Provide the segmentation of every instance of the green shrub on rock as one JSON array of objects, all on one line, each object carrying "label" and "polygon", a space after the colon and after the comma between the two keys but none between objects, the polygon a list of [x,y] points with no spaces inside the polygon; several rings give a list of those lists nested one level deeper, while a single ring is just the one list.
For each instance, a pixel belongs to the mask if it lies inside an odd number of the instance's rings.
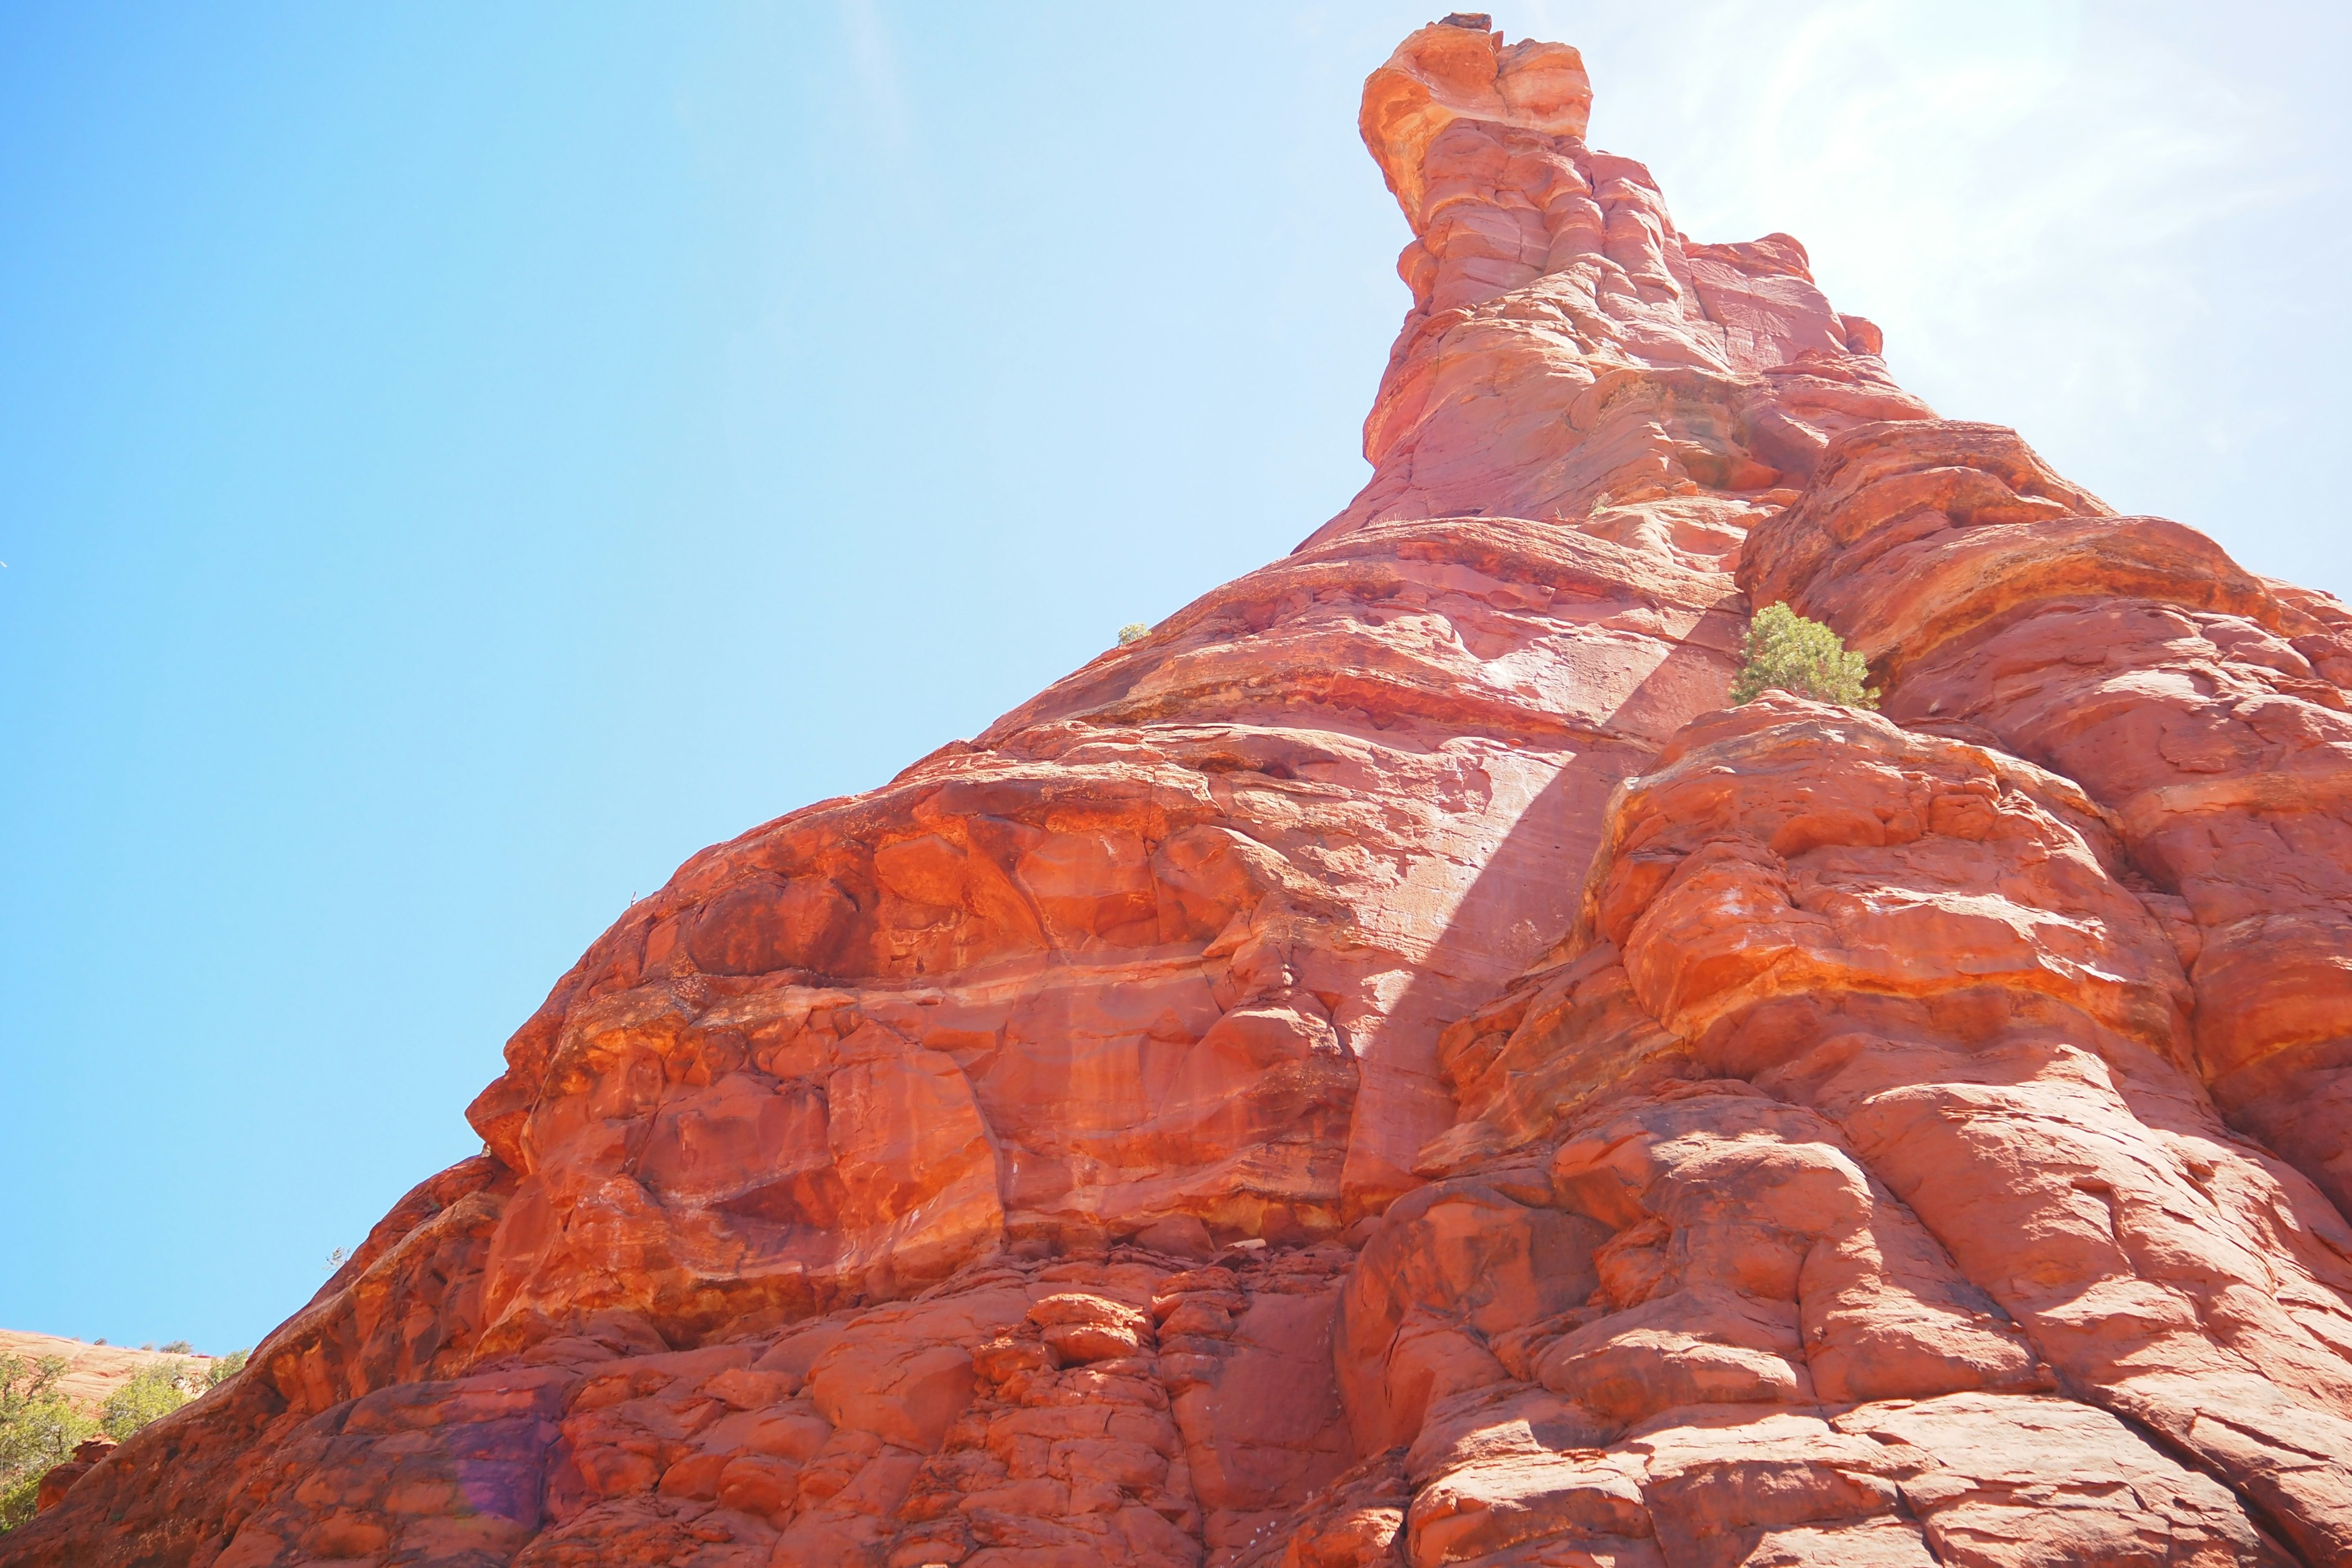
[{"label": "green shrub on rock", "polygon": [[1732,683],[1730,701],[1741,705],[1773,689],[1799,697],[1860,709],[1875,710],[1880,692],[1867,685],[1868,664],[1862,655],[1848,651],[1836,633],[1828,626],[1796,615],[1786,604],[1775,603],[1756,614],[1743,644],[1744,664]]}]

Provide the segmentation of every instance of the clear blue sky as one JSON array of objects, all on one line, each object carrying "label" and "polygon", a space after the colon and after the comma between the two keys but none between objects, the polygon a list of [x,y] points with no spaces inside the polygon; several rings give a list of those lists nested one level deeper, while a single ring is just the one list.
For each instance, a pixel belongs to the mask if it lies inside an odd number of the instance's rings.
[{"label": "clear blue sky", "polygon": [[[809,801],[872,785],[1195,595],[1289,548],[1361,483],[1358,427],[1405,300],[1391,268],[1404,230],[1353,133],[1358,84],[1431,5],[0,5],[0,1323],[220,1351],[254,1342],[412,1183],[477,1147],[460,1115],[509,1033],[594,934],[697,847]],[[2347,32],[2336,7],[2151,5],[1721,4],[1499,8],[1500,25],[1581,45],[1596,79],[1595,142],[1650,162],[1685,229],[1709,239],[1795,231],[1840,307],[1880,320],[1897,374],[1950,415],[2008,421],[2109,501],[2203,526],[2254,568],[2352,590],[2343,495]]]}]

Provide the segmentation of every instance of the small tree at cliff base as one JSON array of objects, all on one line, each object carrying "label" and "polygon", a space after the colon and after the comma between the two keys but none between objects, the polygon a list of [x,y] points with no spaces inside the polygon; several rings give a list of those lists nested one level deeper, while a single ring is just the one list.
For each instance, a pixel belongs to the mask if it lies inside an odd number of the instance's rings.
[{"label": "small tree at cliff base", "polygon": [[0,1533],[33,1518],[40,1479],[53,1467],[69,1460],[81,1441],[102,1435],[117,1442],[243,1370],[248,1352],[240,1350],[199,1372],[193,1362],[177,1359],[149,1363],[110,1394],[95,1417],[71,1405],[61,1390],[69,1364],[66,1358],[0,1355]]},{"label": "small tree at cliff base", "polygon": [[1839,636],[1824,624],[1798,616],[1784,604],[1775,603],[1756,614],[1743,644],[1744,662],[1731,687],[1730,701],[1742,705],[1771,689],[1796,696],[1859,709],[1874,710],[1878,705],[1878,689],[1867,686],[1868,666],[1862,655],[1847,650]]},{"label": "small tree at cliff base", "polygon": [[147,1364],[107,1396],[99,1416],[106,1434],[119,1443],[152,1421],[173,1412],[206,1385],[191,1363],[175,1360]]},{"label": "small tree at cliff base", "polygon": [[59,1387],[68,1363],[58,1356],[36,1359],[0,1355],[0,1532],[33,1517],[38,1481],[49,1468],[69,1459],[77,1444],[98,1432],[99,1424],[71,1407]]}]

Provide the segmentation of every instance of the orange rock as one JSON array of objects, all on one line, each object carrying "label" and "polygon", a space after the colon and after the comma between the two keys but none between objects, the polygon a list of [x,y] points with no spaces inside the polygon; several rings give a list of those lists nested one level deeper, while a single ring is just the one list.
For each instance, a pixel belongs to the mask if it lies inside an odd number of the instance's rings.
[{"label": "orange rock", "polygon": [[1581,141],[1591,94],[1577,51],[1443,22],[1417,31],[1366,85],[1363,132],[1414,233],[1398,265],[1414,299],[1364,432],[1374,479],[1317,541],[1391,520],[1461,514],[1548,520],[1664,558],[1712,566],[1738,547],[1745,527],[1787,500],[1775,492],[1809,476],[1827,437],[1863,422],[1930,416],[1886,374],[1874,326],[1834,312],[1811,280],[1803,247],[1784,234],[1743,245],[1696,246],[1676,230],[1655,184],[1642,164],[1591,150]]},{"label": "orange rock", "polygon": [[[237,1378],[89,1468],[0,1562],[265,1568],[299,1563],[1265,1568],[1555,1564],[2352,1563],[2352,1231],[2340,1214],[2352,1118],[2352,829],[2343,804],[2352,617],[2322,597],[2251,577],[2178,524],[2114,517],[2000,429],[1941,423],[1887,377],[1875,327],[1829,307],[1794,239],[1692,243],[1642,167],[1583,142],[1591,90],[1578,55],[1457,16],[1416,32],[1368,82],[1360,127],[1413,233],[1399,266],[1413,298],[1365,431],[1372,481],[1292,555],[1213,593],[874,792],[803,809],[697,856],[599,940],[507,1046],[505,1070],[469,1110],[487,1152],[420,1185]],[[1722,709],[1748,602],[1825,616],[1875,662],[1885,718],[1768,696]]]},{"label": "orange rock", "polygon": [[1830,620],[1885,673],[1890,715],[1982,738],[2072,777],[2116,821],[2143,902],[2164,923],[2194,986],[2197,1067],[2232,1121],[2313,1178],[2342,1206],[2352,1196],[2352,616],[2331,599],[2245,574],[2206,538],[2165,519],[2119,518],[2052,474],[2013,433],[1992,426],[1923,423],[1856,430],[1840,438],[1803,500],[1757,534],[1741,574],[1753,593]]},{"label": "orange rock", "polygon": [[98,1462],[119,1446],[110,1438],[95,1437],[78,1444],[68,1460],[52,1467],[40,1477],[36,1489],[36,1512],[46,1512],[61,1502],[71,1487]]}]

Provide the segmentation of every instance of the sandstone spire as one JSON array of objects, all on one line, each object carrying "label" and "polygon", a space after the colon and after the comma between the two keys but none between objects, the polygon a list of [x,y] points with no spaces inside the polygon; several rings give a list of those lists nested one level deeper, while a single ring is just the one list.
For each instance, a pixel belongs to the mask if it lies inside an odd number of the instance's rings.
[{"label": "sandstone spire", "polygon": [[1887,376],[1873,324],[1836,313],[1811,281],[1803,247],[1784,234],[1741,245],[1696,245],[1677,230],[1647,169],[1581,141],[1591,94],[1576,50],[1531,41],[1510,46],[1467,17],[1421,28],[1366,83],[1362,132],[1413,232],[1398,263],[1413,300],[1364,431],[1374,477],[1351,505],[1314,537],[1319,542],[1371,521],[1446,515],[1508,516],[1559,522],[1690,565],[1717,565],[1738,543],[1748,520],[1785,504],[1829,436],[1862,421],[1928,416]]},{"label": "sandstone spire", "polygon": [[[1579,55],[1457,15],[1414,33],[1367,82],[1361,130],[1412,230],[1399,265],[1412,299],[1364,433],[1371,482],[1293,553],[1206,596],[874,792],[800,810],[693,858],[562,977],[469,1112],[486,1152],[421,1184],[236,1380],[94,1466],[36,1525],[0,1540],[0,1564],[1056,1564],[2352,1563],[2352,617],[2328,599],[2251,576],[2178,523],[2116,517],[2001,429],[1943,422],[1892,382],[1873,325],[1831,308],[1793,238],[1702,245],[1679,233],[1646,170],[1583,142],[1591,92]],[[1889,689],[1885,718],[1780,697],[1723,708],[1748,605],[1783,599],[1840,628]]]}]

